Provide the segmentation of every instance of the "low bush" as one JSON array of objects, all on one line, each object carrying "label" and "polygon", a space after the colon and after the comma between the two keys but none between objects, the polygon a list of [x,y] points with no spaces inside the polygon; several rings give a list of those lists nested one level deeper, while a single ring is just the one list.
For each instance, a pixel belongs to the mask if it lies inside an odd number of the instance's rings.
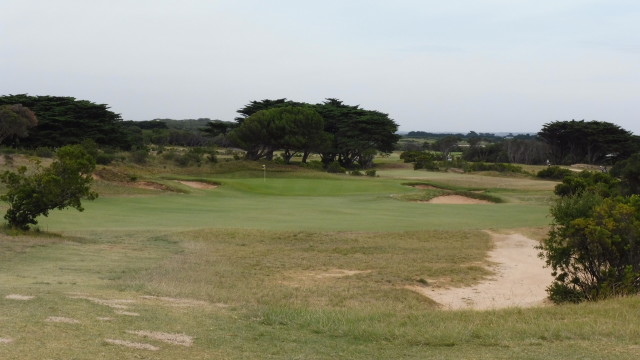
[{"label": "low bush", "polygon": [[340,165],[337,161],[333,161],[335,162],[332,162],[327,166],[326,171],[330,173],[342,173],[342,174],[346,173],[346,169]]},{"label": "low bush", "polygon": [[464,165],[464,171],[467,172],[490,171],[493,171],[501,173],[526,173],[522,167],[516,165],[505,163],[496,163],[474,162],[466,162]]},{"label": "low bush", "polygon": [[550,166],[545,169],[539,171],[536,175],[539,178],[546,179],[561,180],[568,176],[572,175],[573,172],[571,170],[557,166]]}]

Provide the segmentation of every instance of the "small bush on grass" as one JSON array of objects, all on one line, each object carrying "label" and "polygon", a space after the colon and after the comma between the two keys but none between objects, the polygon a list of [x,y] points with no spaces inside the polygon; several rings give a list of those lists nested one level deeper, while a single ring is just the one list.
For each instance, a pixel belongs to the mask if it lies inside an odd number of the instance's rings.
[{"label": "small bush on grass", "polygon": [[342,173],[342,174],[346,173],[346,169],[340,165],[337,161],[333,161],[335,162],[331,162],[327,167],[327,172],[332,173]]},{"label": "small bush on grass", "polygon": [[322,162],[317,160],[312,160],[314,161],[309,161],[305,163],[300,163],[299,166],[305,168],[315,170],[323,170],[323,166]]},{"label": "small bush on grass", "polygon": [[130,153],[130,160],[136,164],[144,164],[148,161],[149,153],[147,149],[138,149],[140,150],[135,150]]},{"label": "small bush on grass", "polygon": [[545,169],[539,171],[536,176],[539,178],[546,179],[562,180],[564,177],[571,176],[573,172],[571,170],[557,166],[550,166]]},{"label": "small bush on grass", "polygon": [[523,168],[519,166],[506,163],[495,163],[473,162],[466,162],[464,165],[464,171],[467,172],[490,171],[494,171],[502,173],[526,173]]},{"label": "small bush on grass", "polygon": [[44,158],[49,158],[53,157],[55,153],[54,152],[51,148],[45,147],[37,147],[34,152],[36,156]]},{"label": "small bush on grass", "polygon": [[61,147],[56,154],[58,159],[46,168],[39,167],[34,174],[27,174],[27,168],[23,166],[16,172],[6,171],[0,175],[0,181],[6,185],[7,191],[0,199],[9,202],[9,208],[4,217],[10,226],[22,230],[27,230],[29,226],[37,224],[36,218],[42,215],[47,216],[50,210],[73,207],[82,212],[81,199],[94,200],[98,194],[90,190],[92,179],[91,175],[95,167],[95,159],[90,155],[79,145]]},{"label": "small bush on grass", "polygon": [[376,177],[376,170],[374,169],[369,169],[365,171],[365,175],[368,176],[372,177]]}]

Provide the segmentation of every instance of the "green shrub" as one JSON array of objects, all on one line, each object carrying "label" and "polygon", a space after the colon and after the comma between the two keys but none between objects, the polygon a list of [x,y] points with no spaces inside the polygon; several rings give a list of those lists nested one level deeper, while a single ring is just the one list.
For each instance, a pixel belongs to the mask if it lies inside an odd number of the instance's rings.
[{"label": "green shrub", "polygon": [[137,164],[144,164],[148,161],[149,153],[147,149],[141,149],[139,150],[135,150],[130,153],[130,157],[131,161]]},{"label": "green shrub", "polygon": [[363,173],[361,171],[357,170],[352,170],[350,173],[351,176],[363,176]]},{"label": "green shrub", "polygon": [[96,164],[101,165],[108,165],[112,163],[116,158],[116,154],[111,154],[100,152],[96,157]]},{"label": "green shrub", "polygon": [[424,152],[415,157],[414,170],[423,169],[428,170],[435,171],[439,170],[439,166],[438,162],[441,158],[440,156],[433,153],[424,153]]},{"label": "green shrub", "polygon": [[551,211],[554,221],[548,237],[539,247],[546,262],[553,269],[554,281],[548,290],[551,299],[555,302],[578,302],[588,300],[597,300],[615,296],[640,294],[640,196],[608,198],[604,199],[594,192],[584,191],[574,195],[560,198]]},{"label": "green shrub", "polygon": [[467,162],[464,166],[464,171],[466,172],[489,171],[493,171],[503,173],[527,173],[519,166],[506,163],[496,163],[474,162]]},{"label": "green shrub", "polygon": [[368,176],[372,177],[376,177],[376,170],[374,169],[369,169],[365,171],[365,175]]},{"label": "green shrub", "polygon": [[323,170],[323,166],[322,162],[317,160],[312,160],[314,161],[309,161],[305,163],[300,163],[299,166],[305,168],[316,170]]},{"label": "green shrub", "polygon": [[58,159],[46,168],[38,167],[35,173],[27,175],[27,168],[23,166],[19,168],[17,173],[9,171],[0,174],[0,181],[6,185],[8,191],[0,198],[9,203],[9,207],[4,217],[11,227],[23,230],[28,230],[29,226],[37,224],[36,218],[42,215],[46,217],[51,210],[73,207],[82,212],[81,199],[93,200],[99,195],[91,190],[92,173],[95,168],[95,159],[79,145],[61,147],[56,154]]},{"label": "green shrub", "polygon": [[37,147],[34,152],[36,156],[43,158],[51,158],[53,157],[55,153],[54,152],[51,148],[45,147]]},{"label": "green shrub", "polygon": [[347,170],[338,163],[340,162],[334,161],[333,161],[327,166],[326,171],[330,173],[340,173],[344,174],[346,171]]},{"label": "green shrub", "polygon": [[539,171],[536,175],[539,178],[548,179],[561,180],[567,176],[571,176],[573,172],[571,170],[557,166],[550,166],[545,169]]}]

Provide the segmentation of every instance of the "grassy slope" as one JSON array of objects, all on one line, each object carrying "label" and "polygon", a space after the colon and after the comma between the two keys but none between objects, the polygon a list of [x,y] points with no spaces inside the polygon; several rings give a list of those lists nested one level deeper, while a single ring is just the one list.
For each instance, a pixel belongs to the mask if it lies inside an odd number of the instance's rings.
[{"label": "grassy slope", "polygon": [[[450,284],[469,284],[485,276],[484,255],[490,245],[486,235],[473,229],[541,226],[547,224],[545,202],[551,183],[522,180],[387,170],[379,180],[327,177],[313,180],[281,177],[266,180],[233,175],[217,177],[201,173],[196,176],[223,182],[219,190],[155,196],[153,191],[129,190],[87,204],[87,212],[54,212],[42,227],[66,234],[60,237],[0,237],[0,338],[13,338],[13,344],[0,344],[0,354],[7,359],[41,358],[172,359],[246,358],[319,359],[333,358],[554,359],[631,359],[640,356],[637,299],[612,300],[604,303],[522,310],[441,312],[429,301],[401,287],[437,278]],[[405,176],[459,186],[482,186],[508,196],[510,203],[495,205],[431,205],[407,203],[389,196],[414,191],[399,184]],[[186,334],[196,337],[193,348],[170,345],[132,335],[127,330],[148,330]],[[114,309],[97,302],[69,297],[81,293],[84,297],[131,300],[126,310],[141,316],[116,315]],[[153,343],[161,351],[136,350],[105,344],[105,338]],[[206,305],[179,307],[163,300],[140,298],[148,294],[208,301]],[[65,316],[80,320],[80,324],[46,323],[47,316]],[[31,302],[4,299],[9,293],[37,296]],[[351,276],[335,277],[335,270],[365,271]]]}]

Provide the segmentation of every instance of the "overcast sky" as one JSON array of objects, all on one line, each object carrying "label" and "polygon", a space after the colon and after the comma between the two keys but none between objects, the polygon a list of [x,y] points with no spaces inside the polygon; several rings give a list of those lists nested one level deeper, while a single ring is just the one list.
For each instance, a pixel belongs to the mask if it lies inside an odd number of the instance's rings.
[{"label": "overcast sky", "polygon": [[19,94],[69,96],[108,105],[127,120],[204,118],[232,121],[236,110],[253,100],[284,98],[315,104],[332,97],[363,108],[385,112],[400,125],[400,131],[513,132],[536,132],[546,123],[558,120],[595,120],[611,122],[640,135],[640,0],[191,0],[0,0],[0,95]]}]

